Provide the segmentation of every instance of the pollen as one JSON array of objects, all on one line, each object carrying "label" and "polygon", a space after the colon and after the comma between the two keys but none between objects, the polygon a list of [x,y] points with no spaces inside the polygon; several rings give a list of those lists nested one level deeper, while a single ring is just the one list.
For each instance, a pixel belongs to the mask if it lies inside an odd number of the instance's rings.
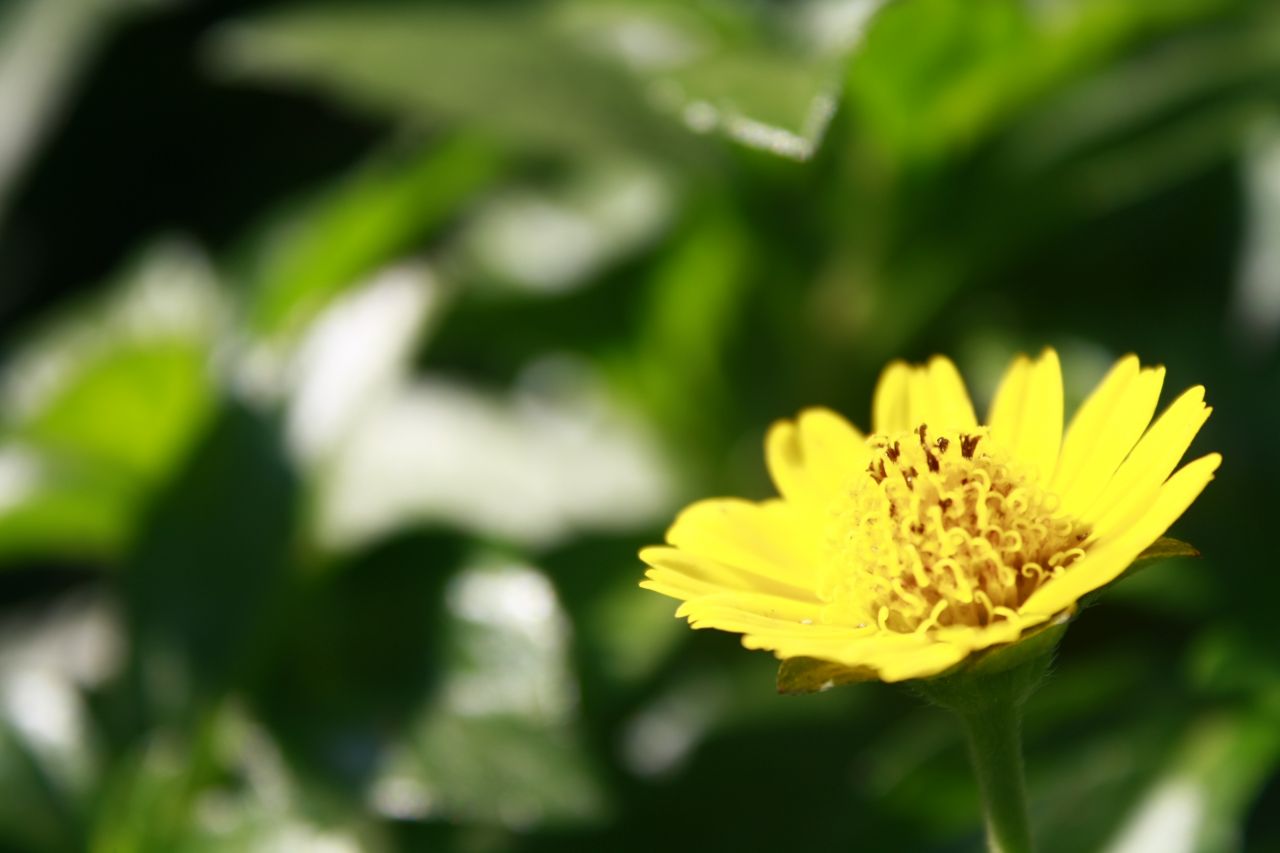
[{"label": "pollen", "polygon": [[1084,555],[1090,532],[1085,524],[1059,511],[1059,501],[997,445],[983,426],[966,432],[934,432],[924,422],[910,432],[869,436],[870,462],[835,499],[829,515],[826,556],[817,593],[825,603],[823,622],[900,633],[924,632],[936,627],[967,626],[983,627],[1012,617],[1036,589]]}]

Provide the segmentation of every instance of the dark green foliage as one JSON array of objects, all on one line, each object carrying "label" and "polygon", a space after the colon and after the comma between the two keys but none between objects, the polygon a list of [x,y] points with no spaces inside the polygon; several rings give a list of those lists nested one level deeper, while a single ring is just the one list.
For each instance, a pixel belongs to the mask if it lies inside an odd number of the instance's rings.
[{"label": "dark green foliage", "polygon": [[1271,512],[1280,471],[1280,192],[1280,14],[1262,0],[939,0],[747,2],[670,0],[176,4],[22,0],[0,8],[0,793],[0,849],[51,851],[310,849],[513,851],[979,850],[979,806],[958,730],[909,692],[869,683],[792,697],[859,674],[743,651],[734,636],[686,630],[671,602],[639,589],[638,547],[658,541],[676,509],[699,496],[770,496],[760,446],[767,424],[809,405],[830,405],[865,426],[876,375],[888,358],[952,354],[971,381],[980,412],[1012,352],[1060,349],[1070,411],[1117,355],[1168,366],[1167,394],[1202,382],[1215,412],[1191,452],[1223,451],[1224,467],[1192,510],[1166,540],[1071,622],[1049,677],[1025,706],[1029,796],[1036,833],[1048,853],[1107,849],[1154,803],[1200,820],[1178,829],[1199,853],[1280,847],[1280,675]]}]

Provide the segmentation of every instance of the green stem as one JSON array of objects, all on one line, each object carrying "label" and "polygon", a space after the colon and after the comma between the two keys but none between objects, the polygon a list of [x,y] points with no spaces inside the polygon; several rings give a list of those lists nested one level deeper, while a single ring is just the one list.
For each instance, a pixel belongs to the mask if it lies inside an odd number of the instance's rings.
[{"label": "green stem", "polygon": [[1053,654],[1067,624],[1065,617],[1015,643],[981,655],[975,660],[948,673],[914,683],[919,693],[934,703],[955,712],[963,723],[969,743],[971,760],[984,802],[989,850],[993,853],[1031,853],[1033,847],[1026,800],[1021,741],[1022,710],[1026,701],[1045,677]]},{"label": "green stem", "polygon": [[967,735],[971,760],[983,799],[989,850],[993,853],[1031,853],[1033,846],[1027,808],[1021,740],[1022,703],[1017,701],[991,703],[985,707],[959,713]]}]

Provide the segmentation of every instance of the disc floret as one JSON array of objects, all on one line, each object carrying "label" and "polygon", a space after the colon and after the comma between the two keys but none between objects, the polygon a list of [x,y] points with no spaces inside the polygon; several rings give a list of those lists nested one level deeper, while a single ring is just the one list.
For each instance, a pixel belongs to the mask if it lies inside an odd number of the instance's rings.
[{"label": "disc floret", "polygon": [[1083,523],[1060,512],[1058,497],[1045,490],[993,441],[987,429],[935,432],[922,422],[913,431],[869,436],[870,462],[833,505],[828,532],[828,555],[819,590],[827,623],[905,633],[962,625],[981,627],[1016,616],[1018,607],[1041,585],[1084,555],[1090,531]]}]

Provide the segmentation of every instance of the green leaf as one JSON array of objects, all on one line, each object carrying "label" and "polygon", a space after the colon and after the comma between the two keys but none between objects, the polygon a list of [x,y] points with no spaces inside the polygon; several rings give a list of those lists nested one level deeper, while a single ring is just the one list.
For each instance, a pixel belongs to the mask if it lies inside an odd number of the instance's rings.
[{"label": "green leaf", "polygon": [[503,171],[504,157],[489,143],[471,136],[458,136],[407,155],[387,152],[372,159],[313,199],[281,213],[249,247],[246,276],[251,283],[249,323],[258,334],[271,335],[297,329],[316,314],[332,298],[423,241],[458,214],[462,207],[488,186]]},{"label": "green leaf", "polygon": [[[1134,45],[1161,32],[1174,32],[1213,17],[1227,5],[1218,0],[1186,0],[1157,4],[1137,2],[1080,3],[1050,19],[1021,3],[999,2],[977,6],[953,0],[922,0],[913,3],[891,4],[872,23],[863,48],[849,67],[848,84],[851,104],[860,115],[862,131],[878,139],[883,155],[913,166],[955,156],[957,151],[988,138],[1019,118],[1020,114],[1108,65]],[[1127,101],[1126,114],[1136,105]]]},{"label": "green leaf", "polygon": [[206,376],[208,352],[201,343],[179,340],[134,343],[125,340],[101,353],[79,371],[77,377],[16,431],[20,437],[55,455],[94,463],[150,482],[165,474],[187,448],[195,431],[208,414],[212,394]]},{"label": "green leaf", "polygon": [[440,686],[420,707],[408,730],[395,742],[381,765],[374,792],[409,789],[431,806],[431,814],[480,825],[517,827],[582,825],[600,822],[608,807],[606,794],[577,722],[577,680],[569,655],[566,617],[546,576],[530,567],[511,564],[494,556],[462,570],[449,581],[443,625],[446,651]]},{"label": "green leaf", "polygon": [[26,446],[14,443],[0,448],[0,468],[9,477],[5,505],[0,511],[0,561],[13,565],[21,560],[50,555],[95,560],[109,560],[119,555],[125,546],[143,498],[142,490],[130,478],[73,461],[45,458]]},{"label": "green leaf", "polygon": [[483,5],[419,4],[300,7],[244,19],[219,32],[212,45],[214,65],[231,75],[288,84],[329,93],[341,99],[427,127],[448,123],[517,141],[522,147],[578,153],[606,150],[681,157],[690,153],[691,135],[655,112],[645,94],[623,67],[593,53],[565,34],[555,19],[553,3],[507,4],[499,15]]},{"label": "green leaf", "polygon": [[590,754],[572,727],[553,726],[521,715],[478,715],[451,713],[440,709],[425,716],[415,727],[405,750],[394,753],[381,786],[408,783],[428,793],[436,807],[455,820],[483,825],[526,825],[567,826],[599,823],[608,806]]},{"label": "green leaf", "polygon": [[225,704],[209,710],[194,735],[161,728],[116,758],[100,788],[89,850],[99,853],[119,851],[176,851],[180,853],[222,853],[247,850],[318,849],[328,846],[343,850],[380,851],[385,847],[355,804],[317,791],[287,765],[274,742],[238,704]]},{"label": "green leaf", "polygon": [[189,723],[204,704],[218,697],[253,670],[261,641],[278,604],[292,545],[296,485],[272,425],[250,411],[232,406],[223,412],[184,472],[156,500],[125,575],[125,604],[131,639],[130,677],[136,686],[143,719]]},{"label": "green leaf", "polygon": [[[1187,848],[1199,851],[1229,851],[1239,849],[1246,818],[1264,789],[1273,783],[1276,768],[1280,761],[1280,732],[1273,713],[1247,707],[1196,719],[1176,742],[1164,744],[1167,765],[1111,841],[1117,849],[1154,849],[1165,842],[1170,811],[1177,807],[1179,836],[1191,842]],[[1156,821],[1157,816],[1164,819],[1163,827]]]},{"label": "green leaf", "polygon": [[[6,714],[0,720],[0,785],[6,793],[0,800],[0,846],[16,850],[72,850],[83,844],[76,802],[59,778],[55,767],[50,767],[49,749],[40,750],[41,743],[22,731]],[[76,743],[73,760],[82,759],[86,743]]]},{"label": "green leaf", "polygon": [[97,298],[72,305],[33,332],[8,363],[0,384],[0,467],[6,487],[0,498],[0,560],[37,555],[115,557],[128,537],[146,500],[185,456],[212,411],[215,392],[211,360],[223,307],[222,297],[202,257],[183,244],[160,244],[147,252]]},{"label": "green leaf", "polygon": [[[598,0],[570,0],[561,4],[567,25],[585,42],[611,52],[646,80],[662,105],[700,132],[717,132],[748,146],[797,160],[811,158],[821,142],[841,90],[844,60],[856,43],[861,24],[880,6],[877,0],[860,4],[798,1],[782,6],[728,2],[602,2]],[[633,35],[639,31],[648,35],[642,46]]]},{"label": "green leaf", "polygon": [[[460,558],[463,540],[455,535],[420,533],[400,535],[325,571],[312,573],[290,596],[290,606],[278,616],[278,645],[256,695],[257,707],[291,757],[313,774],[347,787],[365,782],[379,756],[376,746],[392,732],[398,731],[435,685],[441,669],[442,590]],[[368,743],[358,758],[341,744]]]}]

